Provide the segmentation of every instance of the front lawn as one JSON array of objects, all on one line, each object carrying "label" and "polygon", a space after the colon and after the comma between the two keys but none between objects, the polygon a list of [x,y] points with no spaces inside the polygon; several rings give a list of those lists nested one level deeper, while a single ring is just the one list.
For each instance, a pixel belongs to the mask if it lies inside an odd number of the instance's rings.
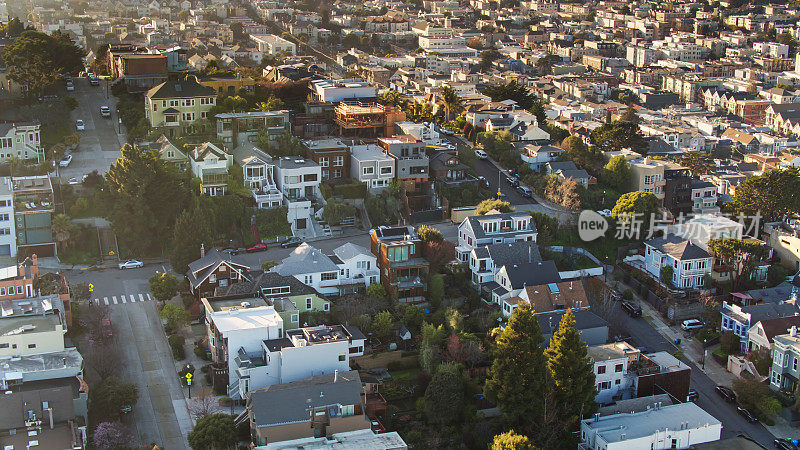
[{"label": "front lawn", "polygon": [[[616,260],[618,248],[628,244],[630,242],[617,240],[612,237],[602,238],[589,242],[582,241],[574,229],[566,229],[562,228],[557,231],[555,239],[549,244],[555,246],[576,247],[583,248],[591,253],[602,262],[606,264],[614,264]],[[590,267],[596,267],[593,262]]]}]

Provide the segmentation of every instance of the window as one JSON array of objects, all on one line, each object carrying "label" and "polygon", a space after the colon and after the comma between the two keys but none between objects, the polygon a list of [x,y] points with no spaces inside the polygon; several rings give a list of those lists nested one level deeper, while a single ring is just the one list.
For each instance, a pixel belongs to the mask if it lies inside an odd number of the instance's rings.
[{"label": "window", "polygon": [[312,309],[313,305],[312,299],[313,298],[310,297],[306,298],[306,309],[308,310]]},{"label": "window", "polygon": [[9,344],[7,343],[0,343],[0,349],[7,348],[9,347]]},{"label": "window", "polygon": [[333,178],[341,178],[343,175],[343,171],[340,169],[336,169],[334,170],[333,171]]},{"label": "window", "polygon": [[795,357],[793,359],[793,364],[792,364],[794,372],[795,371],[797,371],[798,365],[798,359],[799,358]]},{"label": "window", "polygon": [[326,312],[330,310],[330,304],[326,302],[326,303],[323,304],[323,311],[327,311]]},{"label": "window", "polygon": [[606,373],[606,369],[605,365],[601,365],[597,367],[597,374],[602,374]]},{"label": "window", "polygon": [[26,346],[30,349],[32,349],[36,348],[36,344],[28,344],[28,346]]},{"label": "window", "polygon": [[342,156],[335,156],[334,161],[334,166],[343,166],[344,164],[344,157]]},{"label": "window", "polygon": [[313,281],[313,275],[305,275],[304,278],[304,284],[308,285],[312,283]]},{"label": "window", "polygon": [[327,272],[321,274],[321,279],[322,281],[335,280],[337,277],[337,272]]},{"label": "window", "polygon": [[392,171],[392,167],[382,167],[380,170],[380,174],[383,175],[391,175]]},{"label": "window", "polygon": [[292,314],[291,317],[291,322],[299,322],[299,315],[297,314]]},{"label": "window", "polygon": [[21,286],[17,286],[16,290],[17,292],[17,294],[23,294],[23,286],[19,285]]},{"label": "window", "polygon": [[374,167],[364,167],[363,170],[363,175],[373,175],[374,173]]},{"label": "window", "polygon": [[182,120],[185,121],[194,121],[195,116],[194,113],[190,112],[188,113],[182,113]]},{"label": "window", "polygon": [[615,367],[615,372],[617,372],[618,373],[623,371],[623,364],[616,364]]},{"label": "window", "polygon": [[617,379],[614,384],[616,385],[620,385],[621,384],[621,380]]},{"label": "window", "polygon": [[341,361],[345,361],[346,359],[346,354],[339,354],[338,356],[338,360]]},{"label": "window", "polygon": [[320,157],[319,160],[319,165],[322,167],[328,167],[329,165],[329,158],[327,157]]}]

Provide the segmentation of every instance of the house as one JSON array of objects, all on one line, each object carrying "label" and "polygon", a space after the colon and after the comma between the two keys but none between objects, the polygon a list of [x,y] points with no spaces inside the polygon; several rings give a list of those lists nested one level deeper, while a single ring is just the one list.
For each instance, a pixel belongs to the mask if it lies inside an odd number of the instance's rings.
[{"label": "house", "polygon": [[285,276],[292,276],[323,294],[340,295],[365,288],[371,284],[378,282],[377,258],[365,248],[351,243],[347,243],[335,249],[330,256],[324,254],[319,250],[304,243],[299,246],[277,266],[270,270]]},{"label": "house", "polygon": [[253,200],[257,208],[264,209],[279,207],[283,204],[283,196],[277,187],[276,178],[276,168],[271,156],[254,146],[250,147],[246,145],[238,146],[234,151],[234,157],[236,161],[242,169],[243,179],[244,186],[251,191]]},{"label": "house", "polygon": [[511,314],[505,314],[507,304],[516,306],[520,301],[525,301],[532,305],[535,314],[541,314],[568,309],[578,310],[587,308],[590,306],[582,281],[566,281],[542,283],[537,285],[526,285],[515,298],[504,299],[503,306],[504,315],[509,316]]},{"label": "house", "polygon": [[399,183],[404,194],[405,203],[404,208],[404,213],[410,213],[421,211],[430,210],[433,205],[432,181],[429,176],[430,168],[430,162],[425,150],[425,143],[412,135],[397,135],[390,138],[378,138],[378,145],[383,148],[386,154],[395,160],[395,168],[396,178]]},{"label": "house", "polygon": [[15,207],[23,209],[29,206],[29,204],[21,204],[15,205],[13,191],[12,182],[10,177],[5,177],[0,180],[0,255],[7,258],[15,258],[17,254],[18,244],[15,224],[16,222]]},{"label": "house", "polygon": [[191,172],[195,177],[200,179],[202,194],[210,196],[217,196],[226,194],[229,175],[228,170],[233,166],[233,156],[209,142],[207,142],[195,148],[189,155]]},{"label": "house", "polygon": [[283,157],[274,161],[277,172],[277,187],[283,195],[284,205],[288,206],[287,220],[291,225],[292,231],[294,235],[300,230],[304,230],[313,225],[309,223],[313,218],[315,211],[311,203],[321,196],[319,189],[321,178],[321,167],[313,161],[299,157]]},{"label": "house", "polygon": [[708,241],[714,239],[725,239],[729,238],[738,239],[742,239],[744,231],[744,224],[719,214],[714,213],[710,214],[695,214],[689,219],[675,225],[670,230],[672,234],[682,237],[686,239],[691,239],[693,243],[707,251],[709,250],[708,245]]},{"label": "house", "polygon": [[717,441],[721,438],[722,423],[693,402],[686,402],[673,405],[657,406],[642,412],[605,415],[581,420],[581,431],[579,449],[594,449],[621,450],[642,448],[675,449],[687,449],[696,444]]},{"label": "house", "polygon": [[[290,382],[273,385],[252,391],[247,401],[247,417],[250,423],[251,435],[255,445],[264,445],[298,439],[317,437],[331,437],[336,433],[369,429],[371,425],[364,412],[364,392],[358,371],[351,371],[346,369],[332,373],[319,374]],[[281,405],[280,409],[274,406]]]},{"label": "house", "polygon": [[570,161],[559,162],[559,161],[546,162],[544,166],[547,174],[554,175],[563,180],[568,180],[570,179],[588,188],[588,185],[597,183],[595,178],[590,176],[586,170],[578,169],[574,162]]},{"label": "house", "polygon": [[372,139],[383,136],[394,136],[395,123],[405,121],[407,115],[400,107],[376,103],[373,99],[359,100],[353,100],[346,96],[369,95],[356,85],[351,92],[347,86],[343,92],[338,88],[316,85],[322,92],[320,102],[324,96],[335,98],[342,98],[334,108],[334,122],[338,129],[339,135],[354,138]]},{"label": "house", "polygon": [[456,249],[457,258],[466,265],[472,249],[482,245],[508,243],[519,241],[535,242],[538,233],[529,213],[520,212],[504,213],[490,213],[485,215],[468,217],[463,220],[458,229],[458,245]]},{"label": "house", "polygon": [[423,122],[419,123],[408,121],[404,121],[402,122],[397,122],[394,124],[396,128],[396,134],[403,135],[411,135],[422,141],[427,145],[441,145],[442,141],[440,133],[435,124],[430,122]]},{"label": "house", "polygon": [[764,228],[763,235],[766,239],[766,241],[774,253],[775,257],[779,258],[782,265],[792,271],[800,271],[800,227],[789,221],[778,221],[764,224]]},{"label": "house", "polygon": [[[605,344],[608,340],[609,324],[602,318],[586,309],[573,310],[575,318],[575,328],[580,331],[580,339],[589,346]],[[536,314],[535,317],[541,328],[546,345],[557,330],[565,311],[561,310],[540,314]]]},{"label": "house", "polygon": [[369,190],[374,193],[386,189],[395,177],[395,159],[386,154],[381,148],[373,144],[359,144],[350,146],[351,162],[350,173],[353,178],[362,183],[366,183]]},{"label": "house", "polygon": [[150,89],[145,96],[145,115],[149,122],[151,127],[171,137],[178,136],[198,125],[199,131],[205,131],[205,126],[201,121],[208,118],[207,113],[216,103],[216,93],[213,88],[203,86],[193,80],[164,82]]},{"label": "house", "polygon": [[292,42],[274,35],[251,35],[250,39],[255,42],[258,48],[258,51],[270,56],[278,56],[281,54],[294,56],[296,53],[296,45]]},{"label": "house", "polygon": [[181,169],[188,169],[190,166],[190,160],[187,154],[172,143],[169,138],[162,134],[150,147],[152,149],[158,151],[160,158],[175,165]]},{"label": "house", "polygon": [[320,139],[306,140],[302,141],[305,151],[306,157],[316,162],[321,168],[322,179],[338,182],[344,181],[350,179],[350,149],[341,139],[335,138]]},{"label": "house", "polygon": [[700,288],[705,285],[704,277],[711,274],[713,258],[708,252],[691,241],[670,233],[663,237],[653,238],[644,242],[645,248],[645,268],[654,278],[661,280],[662,267],[667,266],[672,267],[672,278],[670,282],[679,289],[689,289]]},{"label": "house", "polygon": [[339,447],[345,448],[379,450],[406,450],[408,447],[397,432],[385,432],[377,433],[369,429],[363,429],[354,431],[334,433],[329,437],[310,437],[277,442],[263,446],[256,446],[253,450],[324,450]]},{"label": "house", "polygon": [[[749,332],[752,326],[764,320],[792,317],[800,315],[800,305],[796,305],[793,298],[792,302],[770,303],[743,306],[729,303],[724,301],[720,310],[722,318],[720,328],[722,332],[732,332],[741,338],[741,351],[746,352],[752,350],[749,346]],[[795,290],[792,295],[795,299],[797,295]]]},{"label": "house", "polygon": [[430,156],[429,161],[431,175],[433,180],[441,182],[446,186],[451,187],[458,186],[464,183],[473,183],[476,179],[468,174],[469,166],[461,162],[458,156],[455,152],[439,151]]},{"label": "house", "polygon": [[370,230],[371,252],[377,259],[377,263],[380,273],[380,282],[388,295],[403,303],[424,301],[427,286],[426,281],[430,264],[422,256],[422,243],[412,226],[399,226],[397,227],[381,227]]},{"label": "house", "polygon": [[220,113],[215,115],[217,139],[223,142],[225,148],[231,151],[241,146],[257,144],[262,145],[258,136],[266,134],[269,146],[268,150],[278,145],[277,141],[279,137],[291,132],[291,126],[288,110],[276,110],[274,111],[257,111]]},{"label": "house", "polygon": [[219,286],[213,291],[214,298],[253,297],[261,297],[271,304],[284,320],[284,329],[289,330],[297,327],[298,319],[290,316],[289,312],[297,313],[308,312],[326,312],[330,310],[330,301],[323,297],[314,289],[304,284],[292,276],[284,276],[275,272],[263,271],[252,271],[247,274],[247,277],[234,283],[230,283],[226,286]]},{"label": "house", "polygon": [[800,316],[789,316],[787,317],[781,317],[765,319],[760,320],[750,327],[748,331],[747,348],[748,351],[765,351],[772,355],[774,348],[774,337],[780,335],[787,333],[791,328],[800,326]]},{"label": "house", "polygon": [[32,122],[10,122],[0,123],[0,160],[6,160],[14,157],[28,161],[36,160],[37,163],[45,158],[44,149],[41,144],[40,137],[41,124],[37,121]]},{"label": "house", "polygon": [[168,76],[167,59],[166,55],[156,54],[133,53],[129,54],[123,54],[115,59],[114,75],[118,78],[122,78],[126,87],[129,92],[141,92],[146,91],[155,86],[166,81]]},{"label": "house", "polygon": [[593,365],[597,390],[595,401],[600,404],[606,404],[631,398],[635,395],[635,377],[629,373],[630,368],[639,360],[640,351],[626,342],[615,342],[617,343],[603,344],[589,347],[587,354]]},{"label": "house", "polygon": [[197,82],[203,86],[212,87],[217,92],[218,96],[233,96],[243,91],[246,92],[251,92],[254,90],[255,80],[249,77],[243,77],[237,74],[236,76],[207,76],[199,78],[195,77]]},{"label": "house", "polygon": [[377,98],[377,90],[375,86],[369,83],[356,79],[341,79],[337,80],[327,79],[321,80],[311,80],[311,89],[315,99],[322,102],[337,103],[347,100],[373,100]]},{"label": "house", "polygon": [[713,184],[707,181],[696,180],[692,180],[691,185],[692,213],[697,214],[711,214],[720,212],[720,208],[717,204],[718,198],[717,191],[717,187]]},{"label": "house", "polygon": [[527,241],[515,241],[506,243],[484,245],[475,247],[470,251],[468,259],[468,266],[470,273],[470,279],[474,285],[480,286],[493,281],[497,270],[506,265],[523,261],[534,262],[542,261],[538,247],[535,242]]},{"label": "house", "polygon": [[482,291],[491,293],[491,302],[500,305],[503,315],[510,317],[520,301],[524,301],[521,296],[528,286],[535,286],[559,283],[561,279],[554,261],[537,261],[529,262],[525,261],[504,265],[497,270],[493,281],[482,286]]},{"label": "house", "polygon": [[786,392],[790,394],[795,392],[800,374],[798,370],[798,360],[800,357],[800,339],[797,334],[797,326],[791,326],[787,332],[773,337],[773,344],[774,350],[772,354],[772,365],[770,373],[770,386],[773,390]]},{"label": "house", "polygon": [[550,145],[541,145],[527,144],[520,149],[522,160],[533,170],[538,171],[542,171],[546,166],[549,163],[557,161],[563,152],[563,149]]},{"label": "house", "polygon": [[202,295],[213,293],[217,287],[223,287],[239,282],[248,280],[247,274],[250,267],[232,261],[230,255],[219,251],[213,248],[206,253],[203,246],[201,248],[201,258],[189,264],[186,278],[189,284],[190,291],[197,299]]},{"label": "house", "polygon": [[3,196],[7,201],[6,189],[10,190],[13,197],[13,227],[4,213],[0,213],[0,233],[12,232],[16,233],[17,258],[36,254],[40,256],[56,256],[56,245],[51,226],[54,209],[54,193],[51,179],[47,174],[39,176],[9,177],[4,179],[3,187],[0,187],[0,210],[10,211],[4,208],[12,205],[7,203],[3,208]]}]

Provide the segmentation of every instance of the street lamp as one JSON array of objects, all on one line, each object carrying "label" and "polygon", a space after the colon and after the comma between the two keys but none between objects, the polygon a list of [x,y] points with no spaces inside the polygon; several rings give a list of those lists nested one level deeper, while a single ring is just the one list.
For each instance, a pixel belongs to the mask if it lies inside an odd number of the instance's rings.
[{"label": "street lamp", "polygon": [[122,121],[121,117],[118,117],[118,134],[121,134],[121,129]]}]

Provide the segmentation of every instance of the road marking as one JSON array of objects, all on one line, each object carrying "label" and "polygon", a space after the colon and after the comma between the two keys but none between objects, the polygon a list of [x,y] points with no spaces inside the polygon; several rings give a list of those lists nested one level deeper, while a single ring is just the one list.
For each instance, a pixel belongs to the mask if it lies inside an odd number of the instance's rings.
[{"label": "road marking", "polygon": [[131,303],[135,303],[136,301],[136,295],[134,294],[130,294],[129,297],[129,299]]},{"label": "road marking", "polygon": [[152,298],[150,294],[148,292],[147,296],[147,300],[150,301],[152,300]]},{"label": "road marking", "polygon": [[112,296],[112,299],[114,304],[118,304],[117,298],[116,296]]},{"label": "road marking", "polygon": [[120,298],[121,296],[121,301],[123,304],[126,303],[126,299],[125,295],[121,295]]},{"label": "road marking", "polygon": [[143,294],[139,293],[139,301],[145,301]]},{"label": "road marking", "polygon": [[108,297],[104,297],[103,299],[106,306],[110,305],[109,304],[109,302]]},{"label": "road marking", "polygon": [[99,304],[99,300],[100,299],[96,298],[93,300],[94,304]]}]

